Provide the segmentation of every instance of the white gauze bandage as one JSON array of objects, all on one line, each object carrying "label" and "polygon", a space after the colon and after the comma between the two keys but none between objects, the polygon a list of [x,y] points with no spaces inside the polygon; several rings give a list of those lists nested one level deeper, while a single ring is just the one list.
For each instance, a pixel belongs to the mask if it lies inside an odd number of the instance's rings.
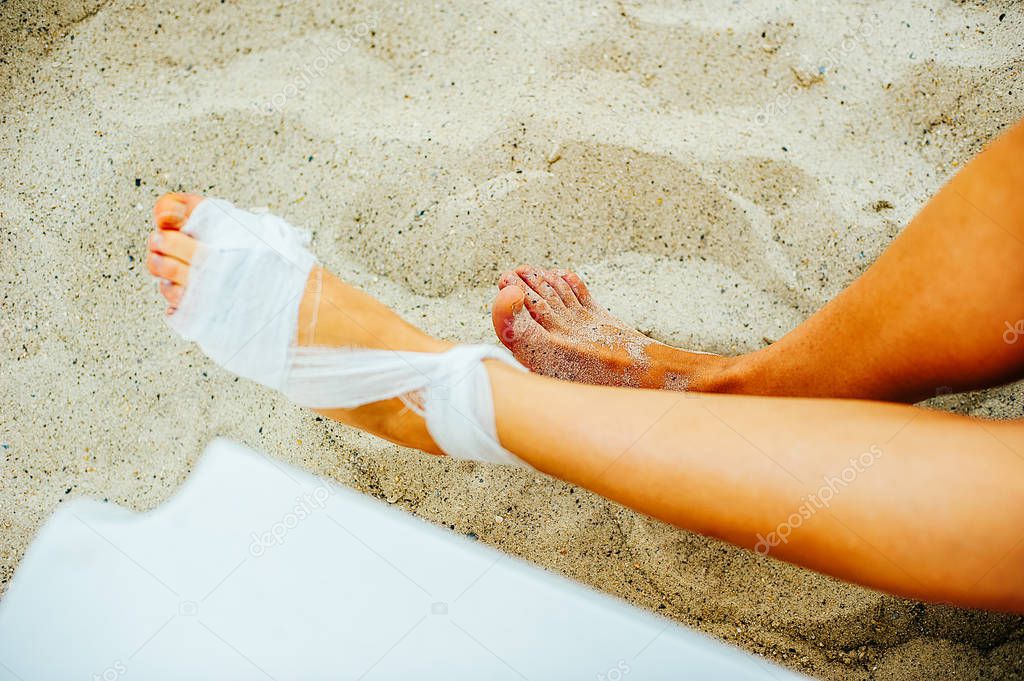
[{"label": "white gauze bandage", "polygon": [[316,259],[308,250],[309,235],[271,214],[252,214],[219,199],[205,199],[194,210],[183,229],[199,242],[191,264],[188,285],[177,310],[168,319],[170,326],[184,338],[196,342],[209,357],[227,370],[280,391],[300,405],[317,409],[350,408],[397,397],[423,416],[429,433],[448,456],[508,464],[526,465],[498,443],[489,378],[482,360],[495,359],[526,371],[504,348],[486,345],[466,345],[441,353],[296,346],[299,306]]}]

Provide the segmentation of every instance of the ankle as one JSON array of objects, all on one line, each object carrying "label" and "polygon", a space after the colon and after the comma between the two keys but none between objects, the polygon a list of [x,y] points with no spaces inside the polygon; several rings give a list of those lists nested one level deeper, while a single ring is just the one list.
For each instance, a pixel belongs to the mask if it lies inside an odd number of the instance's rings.
[{"label": "ankle", "polygon": [[392,310],[364,292],[345,283],[317,265],[310,274],[300,306],[297,341],[299,346],[355,347],[436,353],[450,349],[453,344],[431,336],[404,320]]},{"label": "ankle", "polygon": [[692,388],[704,392],[720,392],[734,394],[754,394],[758,392],[756,385],[760,367],[759,360],[760,356],[756,351],[734,356],[725,356],[715,355],[715,360],[710,363],[701,387]]},{"label": "ankle", "polygon": [[697,392],[741,394],[750,391],[750,383],[753,372],[753,364],[750,359],[750,355],[731,356],[709,355],[690,353],[694,365],[688,389]]}]

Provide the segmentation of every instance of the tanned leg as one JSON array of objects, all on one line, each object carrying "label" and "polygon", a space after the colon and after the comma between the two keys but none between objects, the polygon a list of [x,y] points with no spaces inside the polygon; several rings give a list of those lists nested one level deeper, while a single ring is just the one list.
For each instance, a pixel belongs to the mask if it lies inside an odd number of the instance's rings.
[{"label": "tanned leg", "polygon": [[897,404],[852,400],[679,393],[576,384],[494,366],[490,368],[499,437],[505,447],[537,468],[667,522],[851,581],[899,595],[966,606],[1024,612],[1024,422],[995,422]]},{"label": "tanned leg", "polygon": [[700,355],[649,341],[602,311],[575,274],[523,267],[503,275],[492,314],[499,338],[526,364],[539,373],[590,383],[770,395],[853,397],[913,402],[943,392],[954,392],[1004,383],[1024,376],[1024,336],[1017,344],[1009,331],[1024,315],[1024,122],[1017,124],[972,161],[928,203],[884,253],[858,280],[792,332],[764,350],[734,358]]}]

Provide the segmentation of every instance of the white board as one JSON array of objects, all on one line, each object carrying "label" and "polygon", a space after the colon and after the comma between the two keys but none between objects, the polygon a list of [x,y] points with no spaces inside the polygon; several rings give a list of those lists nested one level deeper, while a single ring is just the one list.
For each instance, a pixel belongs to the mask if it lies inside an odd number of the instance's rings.
[{"label": "white board", "polygon": [[0,606],[0,680],[35,681],[81,679],[125,680],[244,679],[300,680],[451,679],[524,680],[798,679],[792,672],[433,525],[377,501],[222,439],[209,445],[194,472],[173,499],[153,511],[139,515],[110,504],[78,498],[60,508],[46,524],[26,554]]}]

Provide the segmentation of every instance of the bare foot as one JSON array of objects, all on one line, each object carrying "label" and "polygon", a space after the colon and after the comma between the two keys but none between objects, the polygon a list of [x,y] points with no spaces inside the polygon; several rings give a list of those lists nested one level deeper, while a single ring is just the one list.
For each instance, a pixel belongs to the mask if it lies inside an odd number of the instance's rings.
[{"label": "bare foot", "polygon": [[[441,352],[452,346],[424,333],[403,320],[391,310],[367,294],[344,283],[319,267],[314,267],[299,307],[299,345],[404,350],[423,352]],[[198,242],[183,230],[192,212],[205,198],[192,194],[166,194],[156,202],[153,213],[155,230],[149,237],[147,263],[149,272],[160,279],[160,292],[168,302],[167,315],[174,314],[188,286],[191,263],[196,252]],[[324,415],[401,444],[432,453],[441,453],[427,431],[422,418],[410,410],[397,398],[378,402],[354,409],[322,410]]]},{"label": "bare foot", "polygon": [[527,266],[521,266],[502,275],[499,281],[499,293],[492,307],[492,321],[497,335],[521,363],[537,373],[561,379],[594,384],[676,390],[711,390],[728,359],[716,355],[680,350],[657,342],[629,327],[595,302],[583,281],[573,272],[562,270],[542,270]]}]

